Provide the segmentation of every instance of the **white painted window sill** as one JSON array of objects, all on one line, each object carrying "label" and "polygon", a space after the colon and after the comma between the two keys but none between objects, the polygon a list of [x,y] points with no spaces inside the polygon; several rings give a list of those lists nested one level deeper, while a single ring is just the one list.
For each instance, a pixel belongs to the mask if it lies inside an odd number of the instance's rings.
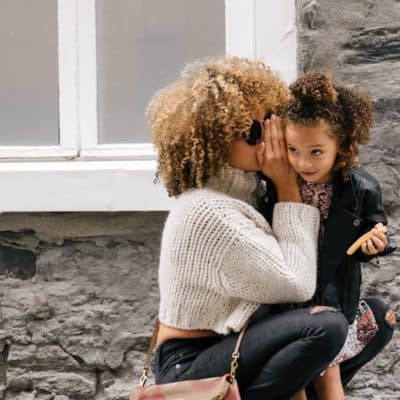
[{"label": "white painted window sill", "polygon": [[0,163],[0,182],[2,187],[0,199],[0,212],[68,212],[91,211],[151,211],[168,210],[175,200],[168,198],[165,188],[160,184],[154,184],[156,161],[152,160],[140,160],[136,161],[76,161]]}]

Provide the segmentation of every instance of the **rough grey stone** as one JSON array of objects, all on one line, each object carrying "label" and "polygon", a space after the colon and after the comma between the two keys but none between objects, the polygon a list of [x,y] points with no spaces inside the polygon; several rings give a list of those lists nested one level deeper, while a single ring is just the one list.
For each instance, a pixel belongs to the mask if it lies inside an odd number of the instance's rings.
[{"label": "rough grey stone", "polygon": [[32,251],[27,249],[19,248],[15,246],[4,245],[0,243],[0,274],[5,275],[12,276],[21,279],[28,279],[35,275],[36,269],[36,255]]},{"label": "rough grey stone", "polygon": [[[3,350],[7,349],[3,367],[0,360],[0,382],[8,385],[5,395],[6,399],[15,400],[20,393],[34,389],[37,393],[35,400],[51,400],[58,394],[74,399],[102,399],[106,397],[105,388],[115,385],[108,396],[116,396],[122,383],[131,386],[137,381],[144,358],[144,353],[152,330],[158,307],[157,267],[161,232],[166,213],[128,213],[110,215],[100,214],[70,214],[0,215],[0,238],[5,231],[8,240],[18,241],[18,245],[28,247],[37,254],[37,267],[35,279],[21,280],[8,277],[0,278],[0,340]],[[28,236],[28,243],[24,243],[24,231]]]},{"label": "rough grey stone", "polygon": [[17,396],[17,400],[35,400],[36,396],[36,392],[22,392]]},{"label": "rough grey stone", "polygon": [[8,389],[9,389],[15,392],[32,388],[34,388],[38,391],[42,391],[46,393],[52,393],[59,392],[64,393],[71,397],[79,399],[87,399],[94,396],[96,393],[96,374],[87,372],[74,373],[50,371],[28,371],[16,368],[10,368],[7,372],[7,379]]},{"label": "rough grey stone", "polygon": [[384,61],[396,61],[400,60],[400,27],[387,27],[381,26],[376,28],[361,29],[361,30],[352,34],[349,41],[344,43],[343,48],[352,50],[351,53],[346,56],[346,62],[350,64],[371,63],[376,63]]},{"label": "rough grey stone", "polygon": [[58,346],[51,345],[45,346],[27,345],[29,346],[13,345],[10,346],[8,357],[8,363],[9,367],[25,368],[27,372],[39,369],[42,370],[50,370],[67,371],[79,369],[80,365],[75,359],[66,353]]},{"label": "rough grey stone", "polygon": [[7,344],[6,340],[0,340],[0,354],[3,353]]},{"label": "rough grey stone", "polygon": [[121,383],[116,383],[106,388],[105,391],[106,399],[109,400],[126,400],[129,396],[129,394],[133,387],[132,383],[125,383],[119,382]]},{"label": "rough grey stone", "polygon": [[0,399],[3,400],[4,398],[6,387],[6,385],[2,384],[0,384]]}]

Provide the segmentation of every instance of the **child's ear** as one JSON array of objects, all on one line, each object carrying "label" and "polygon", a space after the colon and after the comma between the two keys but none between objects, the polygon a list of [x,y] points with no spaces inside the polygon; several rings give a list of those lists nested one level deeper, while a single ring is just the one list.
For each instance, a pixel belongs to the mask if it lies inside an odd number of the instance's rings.
[{"label": "child's ear", "polygon": [[346,163],[344,155],[344,153],[339,150],[337,154],[336,161],[336,169],[342,169],[346,167]]}]

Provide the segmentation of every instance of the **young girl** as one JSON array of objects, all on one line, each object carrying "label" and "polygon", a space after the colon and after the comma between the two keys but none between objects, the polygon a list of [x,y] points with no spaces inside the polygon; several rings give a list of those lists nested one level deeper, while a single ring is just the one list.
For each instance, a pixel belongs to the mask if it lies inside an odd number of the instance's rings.
[{"label": "young girl", "polygon": [[[321,306],[312,308],[311,313],[322,312],[328,306],[343,312],[350,323],[349,331],[344,347],[328,369],[313,381],[314,388],[310,388],[310,398],[314,398],[316,389],[319,399],[330,400],[344,399],[342,380],[344,386],[364,364],[375,356],[390,340],[395,319],[394,313],[378,299],[360,299],[360,286],[361,282],[360,261],[367,261],[377,255],[387,255],[395,249],[388,243],[387,236],[376,228],[387,223],[381,200],[381,192],[378,182],[358,165],[358,145],[369,142],[369,130],[372,125],[372,105],[370,99],[363,92],[334,85],[329,76],[318,71],[313,71],[302,76],[290,86],[292,98],[283,114],[283,125],[287,142],[289,161],[297,173],[303,202],[318,207],[321,215],[321,225],[319,238],[318,273],[317,289],[313,299],[306,306]],[[267,179],[260,185],[264,188],[259,195],[259,209],[270,222],[276,198],[273,184]],[[372,238],[363,244],[354,255],[346,256],[346,249],[360,236],[372,229]],[[280,305],[279,310],[298,307],[298,305]],[[299,393],[295,399],[306,399],[305,391]]]}]

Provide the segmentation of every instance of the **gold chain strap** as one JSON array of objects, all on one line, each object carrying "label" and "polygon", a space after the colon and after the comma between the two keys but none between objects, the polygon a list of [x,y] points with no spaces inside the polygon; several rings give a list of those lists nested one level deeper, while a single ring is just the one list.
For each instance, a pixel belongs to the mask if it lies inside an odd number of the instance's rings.
[{"label": "gold chain strap", "polygon": [[148,374],[147,376],[148,370],[148,368],[144,367],[142,370],[142,374],[139,381],[141,387],[144,387],[148,379]]},{"label": "gold chain strap", "polygon": [[231,382],[233,382],[235,378],[236,374],[236,371],[238,367],[238,360],[240,356],[240,352],[236,351],[232,353],[232,359],[230,367],[230,371],[229,378]]}]

